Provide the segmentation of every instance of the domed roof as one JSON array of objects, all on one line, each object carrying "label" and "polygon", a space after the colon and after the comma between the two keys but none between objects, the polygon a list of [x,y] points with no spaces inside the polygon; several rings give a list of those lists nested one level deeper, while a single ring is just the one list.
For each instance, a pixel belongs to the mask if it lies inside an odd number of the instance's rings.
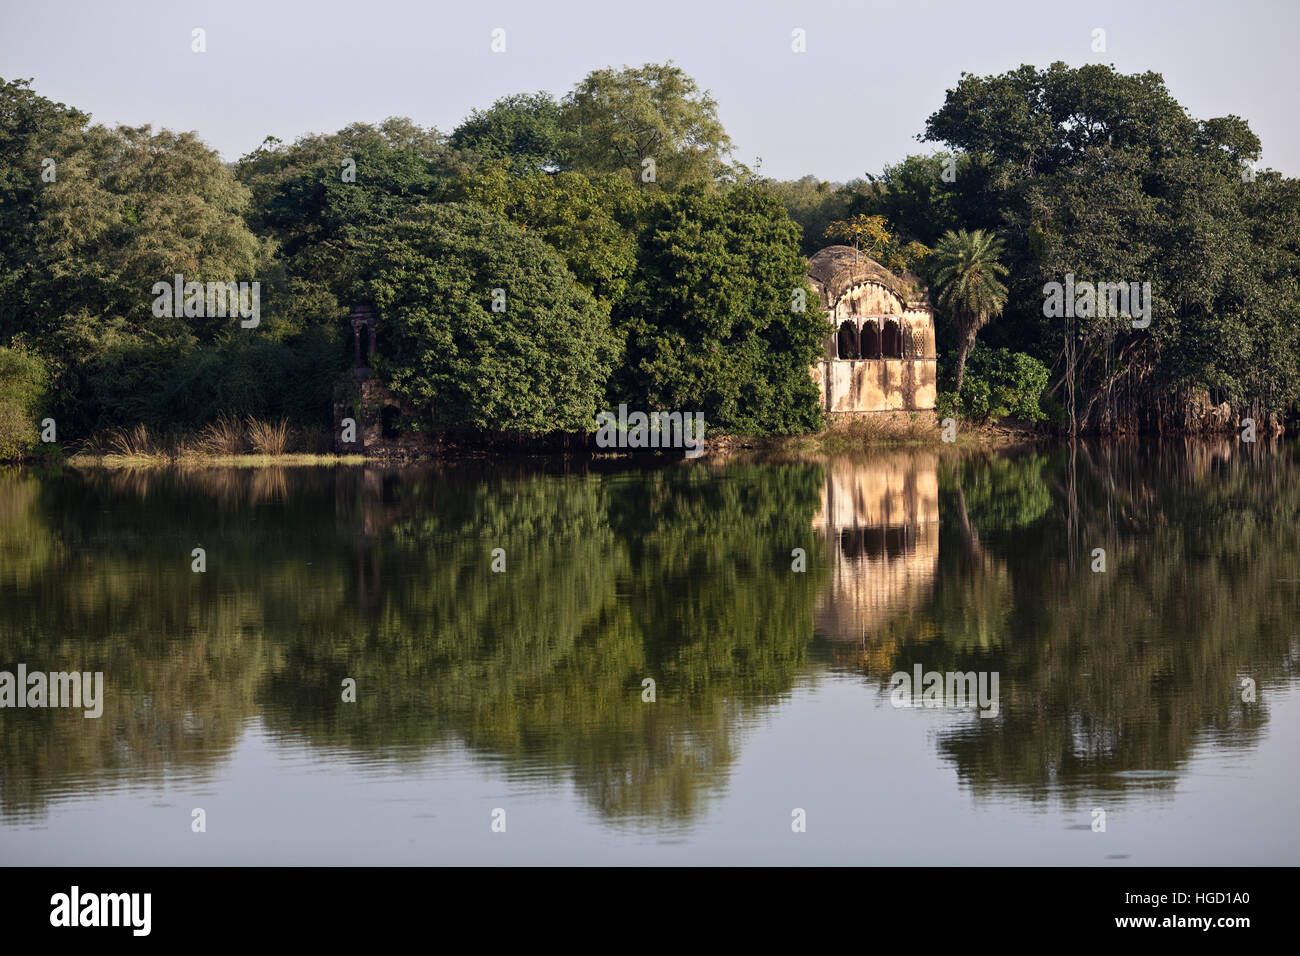
[{"label": "domed roof", "polygon": [[833,245],[822,249],[808,260],[807,278],[821,296],[824,307],[829,308],[854,286],[864,282],[875,282],[885,287],[898,296],[908,308],[929,308],[930,304],[922,279],[909,271],[901,277],[853,248],[845,245]]}]

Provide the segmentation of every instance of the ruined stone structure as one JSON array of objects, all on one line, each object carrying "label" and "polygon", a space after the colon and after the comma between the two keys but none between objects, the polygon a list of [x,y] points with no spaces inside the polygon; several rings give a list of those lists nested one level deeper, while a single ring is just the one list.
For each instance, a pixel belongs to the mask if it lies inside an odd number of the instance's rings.
[{"label": "ruined stone structure", "polygon": [[835,328],[826,341],[826,355],[810,371],[819,388],[823,409],[829,414],[882,413],[931,410],[935,407],[937,375],[933,310],[919,278],[909,274],[901,278],[847,245],[827,246],[809,260],[807,277]]},{"label": "ruined stone structure", "polygon": [[[415,410],[372,376],[371,361],[375,355],[379,319],[370,305],[353,306],[348,319],[354,338],[354,366],[351,374],[336,382],[334,398],[334,431],[335,451],[344,454],[361,454],[384,457],[412,457],[427,453],[430,446],[427,437],[413,427],[419,418]],[[344,438],[349,432],[346,422],[353,422],[350,441]]]}]

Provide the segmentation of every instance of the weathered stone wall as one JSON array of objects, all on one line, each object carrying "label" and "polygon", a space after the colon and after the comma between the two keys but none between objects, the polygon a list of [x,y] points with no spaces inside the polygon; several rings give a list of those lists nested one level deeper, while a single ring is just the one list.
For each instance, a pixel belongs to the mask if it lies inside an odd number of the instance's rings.
[{"label": "weathered stone wall", "polygon": [[823,409],[829,413],[883,412],[905,410],[925,411],[934,409],[937,395],[937,367],[935,359],[888,359],[834,360],[824,359],[811,369],[813,377],[818,383]]},{"label": "weathered stone wall", "polygon": [[[433,449],[427,436],[413,427],[420,419],[414,410],[380,382],[368,378],[361,381],[350,375],[336,383],[334,405],[334,428],[335,450],[343,454],[363,454],[373,457],[415,457],[425,455]],[[349,443],[343,441],[344,420],[349,418],[356,422],[356,441]],[[385,420],[387,415],[389,429],[386,435]]]}]

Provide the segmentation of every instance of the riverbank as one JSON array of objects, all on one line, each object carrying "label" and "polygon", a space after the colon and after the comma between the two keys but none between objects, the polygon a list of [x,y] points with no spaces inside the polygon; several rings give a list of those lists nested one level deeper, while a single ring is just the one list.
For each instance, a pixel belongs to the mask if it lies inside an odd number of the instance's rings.
[{"label": "riverbank", "polygon": [[805,435],[758,437],[724,435],[710,438],[706,450],[708,456],[725,455],[740,451],[769,451],[787,453],[843,453],[869,449],[915,449],[938,446],[949,448],[994,448],[1049,441],[1057,436],[1045,427],[1010,420],[986,423],[956,422],[947,433],[934,415],[900,414],[896,416],[866,416],[835,421],[820,432]]},{"label": "riverbank", "polygon": [[[9,464],[64,464],[76,467],[136,468],[167,467],[196,468],[219,467],[248,468],[353,465],[470,459],[512,459],[524,457],[662,457],[664,452],[599,449],[575,442],[560,445],[542,439],[536,446],[526,441],[506,444],[486,438],[480,443],[465,441],[439,444],[436,453],[339,453],[315,451],[237,451],[235,443],[205,451],[201,440],[115,442],[109,446],[94,442],[67,452],[56,445],[45,455]],[[958,422],[946,432],[933,415],[901,414],[893,417],[873,416],[835,421],[820,432],[801,435],[775,436],[716,435],[706,439],[703,458],[728,457],[736,453],[814,454],[843,453],[872,449],[913,449],[938,446],[946,448],[997,448],[1050,441],[1058,436],[1045,427],[1010,421],[980,423]]]},{"label": "riverbank", "polygon": [[212,455],[197,453],[178,456],[154,455],[89,454],[78,453],[64,459],[67,464],[78,467],[140,468],[155,467],[178,467],[185,468],[228,467],[246,468],[343,465],[360,465],[372,461],[363,455],[346,455],[295,453],[274,455],[268,454],[236,454]]}]

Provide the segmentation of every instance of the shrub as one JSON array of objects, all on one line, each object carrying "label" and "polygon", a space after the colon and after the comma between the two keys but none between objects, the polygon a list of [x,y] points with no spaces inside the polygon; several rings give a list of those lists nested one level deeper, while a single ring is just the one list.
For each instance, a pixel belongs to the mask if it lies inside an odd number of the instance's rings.
[{"label": "shrub", "polygon": [[1029,355],[1004,349],[991,349],[977,342],[968,357],[961,395],[955,405],[964,418],[979,421],[1007,417],[1033,422],[1045,420],[1047,415],[1039,404],[1049,379],[1049,371],[1043,363]]},{"label": "shrub", "polygon": [[380,372],[396,393],[427,409],[438,427],[467,427],[506,432],[590,431],[602,402],[616,347],[606,313],[572,275],[558,252],[540,240],[471,203],[419,207],[406,216],[369,229],[358,249],[368,277],[365,291],[383,318]]},{"label": "shrub", "polygon": [[949,418],[959,418],[962,414],[961,404],[956,393],[952,391],[939,391],[936,397],[936,414],[940,419]]},{"label": "shrub", "polygon": [[245,436],[240,422],[233,416],[223,412],[215,421],[208,424],[199,435],[198,446],[205,453],[211,455],[240,455],[245,449]]},{"label": "shrub", "polygon": [[134,458],[156,458],[165,455],[164,451],[150,434],[146,426],[142,424],[137,424],[130,429],[118,428],[110,430],[108,437],[108,447],[113,454]]},{"label": "shrub", "polygon": [[257,453],[265,455],[280,455],[284,453],[288,443],[289,428],[287,419],[281,419],[275,423],[260,421],[249,415],[247,422],[247,429],[250,442]]},{"label": "shrub", "polygon": [[38,433],[32,418],[13,402],[0,397],[0,461],[23,458],[37,443]]},{"label": "shrub", "polygon": [[963,414],[966,418],[977,421],[986,421],[992,416],[990,404],[991,398],[991,389],[988,380],[979,376],[968,376],[963,383],[963,390],[960,397]]},{"label": "shrub", "polygon": [[130,342],[106,351],[97,359],[87,378],[87,399],[81,413],[85,431],[142,423],[154,431],[197,429],[225,414],[240,420],[250,416],[269,421],[285,418],[292,424],[319,426],[330,423],[334,382],[345,367],[346,355],[331,330],[313,330],[282,340],[236,337],[205,345],[183,342]]},{"label": "shrub", "polygon": [[31,454],[39,446],[39,431],[37,425],[41,409],[46,398],[47,370],[40,358],[24,349],[0,347],[0,460],[17,459]]}]

